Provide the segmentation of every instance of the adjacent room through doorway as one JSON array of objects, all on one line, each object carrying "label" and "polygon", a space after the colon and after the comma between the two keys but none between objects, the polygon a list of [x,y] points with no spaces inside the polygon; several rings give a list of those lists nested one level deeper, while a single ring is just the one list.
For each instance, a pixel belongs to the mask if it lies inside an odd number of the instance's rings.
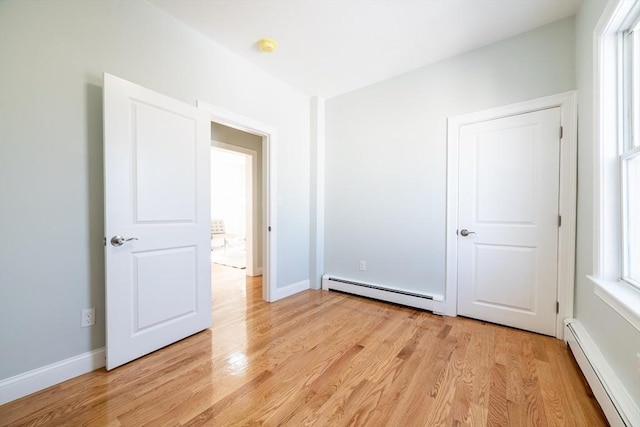
[{"label": "adjacent room through doorway", "polygon": [[251,219],[251,214],[248,210],[247,178],[251,176],[251,160],[249,155],[217,147],[211,147],[211,248],[212,262],[218,264],[239,269],[246,269],[247,263],[246,249],[247,221]]},{"label": "adjacent room through doorway", "polygon": [[247,287],[257,280],[262,284],[261,278],[263,271],[263,205],[263,137],[212,121],[211,126],[211,146],[210,150],[211,178],[211,279],[213,295],[228,292],[246,295]]}]

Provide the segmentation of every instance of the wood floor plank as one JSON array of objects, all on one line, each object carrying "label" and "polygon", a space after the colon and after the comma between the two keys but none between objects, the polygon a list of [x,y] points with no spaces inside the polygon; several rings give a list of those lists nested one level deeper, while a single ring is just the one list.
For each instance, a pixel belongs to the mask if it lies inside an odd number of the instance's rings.
[{"label": "wood floor plank", "polygon": [[[379,364],[387,361],[387,357],[380,357],[386,350],[391,358],[392,347],[385,341],[391,336],[402,341],[403,331],[406,329],[402,323],[386,319],[380,327],[373,328],[357,343],[363,348],[346,368],[340,371],[339,374],[320,383],[316,383],[306,399],[303,408],[298,403],[296,408],[286,407],[279,411],[279,419],[268,419],[266,423],[270,425],[277,420],[275,425],[279,425],[283,422],[293,425],[299,425],[311,422],[320,422],[320,415],[330,418],[335,410],[339,410],[345,400],[350,396],[354,389],[360,386],[366,381],[363,377],[372,371],[379,372]],[[389,325],[395,324],[396,328],[392,329],[387,329]],[[316,414],[321,407],[322,413]]]},{"label": "wood floor plank", "polygon": [[[402,366],[402,370],[384,391],[385,398],[375,410],[372,416],[375,425],[394,425],[408,422],[412,424],[424,424],[424,419],[430,412],[435,400],[429,392],[433,387],[444,367],[436,352],[428,351],[434,342],[438,346],[441,340],[446,346],[447,341],[440,339],[431,331],[431,335],[426,337],[413,355]],[[385,384],[381,379],[380,384]],[[452,340],[447,342],[451,344]]]},{"label": "wood floor plank", "polygon": [[[358,335],[357,345],[364,350],[357,353],[349,365],[337,372],[340,375],[326,375],[322,382],[316,380],[308,385],[308,391],[304,393],[306,397],[304,408],[300,408],[299,402],[294,402],[282,408],[271,418],[267,420],[268,424],[280,425],[283,421],[295,425],[304,421],[310,413],[309,408],[327,407],[332,404],[329,400],[339,396],[336,390],[347,390],[350,384],[360,380],[360,374],[371,369],[372,364],[380,360],[374,357],[378,353],[371,351],[372,346],[383,345],[380,341],[372,337],[377,336],[388,327],[395,324],[397,328],[391,332],[396,337],[400,336],[403,329],[402,324],[396,320],[388,318],[378,320],[374,317],[368,332]],[[385,345],[385,349],[389,349],[389,345]],[[333,341],[332,337],[328,338]]]},{"label": "wood floor plank", "polygon": [[109,372],[100,369],[0,407],[0,426],[200,426],[407,426],[607,426],[606,420],[566,346],[560,340],[471,319],[442,317],[427,312],[335,292],[306,291],[269,305],[262,300],[261,278],[246,278],[244,271],[213,265],[212,328]]}]

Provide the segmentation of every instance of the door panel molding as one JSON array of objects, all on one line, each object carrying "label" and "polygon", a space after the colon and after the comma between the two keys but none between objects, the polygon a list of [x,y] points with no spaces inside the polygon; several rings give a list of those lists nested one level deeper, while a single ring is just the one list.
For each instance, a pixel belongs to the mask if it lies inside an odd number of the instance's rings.
[{"label": "door panel molding", "polygon": [[558,314],[556,321],[556,337],[562,338],[564,329],[562,320],[573,317],[575,261],[577,170],[577,91],[563,93],[454,117],[448,118],[447,155],[447,203],[445,292],[444,315],[457,316],[458,270],[458,248],[457,244],[459,189],[458,170],[460,132],[462,126],[556,107],[560,107],[560,120],[563,131],[560,146],[560,171],[559,210],[562,220],[558,236],[558,288],[557,292]]}]

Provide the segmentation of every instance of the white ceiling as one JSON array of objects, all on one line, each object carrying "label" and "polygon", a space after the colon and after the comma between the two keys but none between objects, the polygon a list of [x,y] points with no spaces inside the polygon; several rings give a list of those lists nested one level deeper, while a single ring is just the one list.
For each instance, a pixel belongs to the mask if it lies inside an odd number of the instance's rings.
[{"label": "white ceiling", "polygon": [[[274,76],[306,94],[331,97],[515,35],[575,14],[583,0],[279,0],[149,0],[153,4]],[[278,45],[275,53],[267,54],[259,51],[257,41],[265,36],[274,39]]]}]

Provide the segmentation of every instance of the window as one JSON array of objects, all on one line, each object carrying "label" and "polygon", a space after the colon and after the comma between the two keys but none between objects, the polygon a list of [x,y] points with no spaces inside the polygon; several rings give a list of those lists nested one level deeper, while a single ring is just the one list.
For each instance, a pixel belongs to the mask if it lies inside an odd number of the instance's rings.
[{"label": "window", "polygon": [[595,127],[596,161],[594,169],[595,179],[595,231],[594,238],[595,260],[592,280],[595,285],[595,293],[640,331],[640,0],[630,1],[609,1],[595,30],[596,44],[595,69]]},{"label": "window", "polygon": [[620,155],[622,218],[621,230],[623,279],[633,285],[640,288],[640,21],[637,16],[631,16],[633,20],[629,28],[622,31],[619,37],[622,55],[621,61],[622,75],[620,87],[623,105],[621,109],[623,113],[621,121],[622,128],[620,146]]}]

